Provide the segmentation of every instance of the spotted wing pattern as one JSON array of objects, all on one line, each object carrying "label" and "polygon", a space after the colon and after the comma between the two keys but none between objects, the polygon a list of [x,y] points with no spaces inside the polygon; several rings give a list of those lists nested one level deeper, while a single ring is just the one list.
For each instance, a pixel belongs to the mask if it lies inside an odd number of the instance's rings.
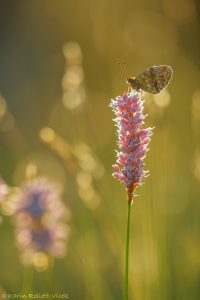
[{"label": "spotted wing pattern", "polygon": [[142,73],[136,77],[135,81],[136,81],[137,86],[139,86],[141,90],[151,93],[155,94],[160,93],[163,89],[167,87],[172,77],[173,73],[173,71],[171,67],[167,65],[161,65],[157,66],[153,66],[146,70]]}]

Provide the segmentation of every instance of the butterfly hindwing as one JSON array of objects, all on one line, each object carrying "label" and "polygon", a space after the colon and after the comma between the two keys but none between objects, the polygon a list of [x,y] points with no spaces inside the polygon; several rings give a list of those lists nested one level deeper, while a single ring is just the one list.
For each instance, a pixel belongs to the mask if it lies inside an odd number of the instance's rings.
[{"label": "butterfly hindwing", "polygon": [[135,78],[137,86],[139,86],[141,90],[151,93],[155,94],[160,93],[163,89],[167,87],[172,77],[173,73],[173,71],[171,67],[167,65],[162,65],[158,66],[153,66],[146,70]]}]

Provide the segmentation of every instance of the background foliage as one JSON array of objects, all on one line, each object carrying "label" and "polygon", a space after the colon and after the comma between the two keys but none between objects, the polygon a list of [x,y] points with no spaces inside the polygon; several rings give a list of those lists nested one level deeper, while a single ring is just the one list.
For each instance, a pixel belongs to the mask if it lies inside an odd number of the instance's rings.
[{"label": "background foliage", "polygon": [[[190,0],[100,0],[23,1],[0,0],[0,91],[2,96],[0,100],[0,157],[1,175],[8,184],[17,185],[25,180],[31,166],[36,167],[38,175],[46,176],[61,183],[64,188],[64,201],[71,211],[71,235],[66,258],[55,261],[53,267],[43,272],[33,271],[33,291],[38,292],[69,292],[72,299],[118,300],[123,298],[123,287],[125,231],[127,208],[125,188],[111,177],[113,163],[115,159],[116,139],[112,113],[108,105],[111,98],[123,93],[127,88],[124,75],[117,62],[126,61],[130,75],[138,74],[151,65],[168,64],[174,68],[174,77],[167,91],[157,96],[145,95],[145,110],[148,114],[147,124],[155,127],[146,163],[151,175],[138,193],[132,211],[130,257],[130,292],[133,300],[197,300],[200,296],[200,274],[199,241],[200,149],[200,7],[198,1]],[[0,228],[0,287],[7,292],[21,292],[24,280],[24,272],[15,243],[13,225],[9,217],[3,216]],[[73,93],[70,99],[70,83]]]}]

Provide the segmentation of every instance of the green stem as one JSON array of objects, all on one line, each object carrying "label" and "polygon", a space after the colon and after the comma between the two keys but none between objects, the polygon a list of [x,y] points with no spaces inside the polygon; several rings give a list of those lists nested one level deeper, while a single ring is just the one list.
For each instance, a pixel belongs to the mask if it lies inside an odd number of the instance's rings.
[{"label": "green stem", "polygon": [[128,211],[127,222],[127,226],[126,243],[126,247],[125,264],[125,300],[128,300],[128,283],[129,267],[129,246],[130,230],[130,214],[131,208],[131,204],[129,201],[128,206]]}]

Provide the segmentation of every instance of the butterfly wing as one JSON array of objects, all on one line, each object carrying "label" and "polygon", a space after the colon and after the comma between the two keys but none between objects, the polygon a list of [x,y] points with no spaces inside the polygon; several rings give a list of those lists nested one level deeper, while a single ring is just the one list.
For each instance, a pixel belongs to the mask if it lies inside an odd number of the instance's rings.
[{"label": "butterfly wing", "polygon": [[142,73],[136,77],[136,82],[139,87],[144,91],[155,94],[160,93],[163,89],[167,87],[172,77],[173,73],[173,71],[171,67],[167,65],[161,65],[159,66],[153,66],[146,70]]}]

